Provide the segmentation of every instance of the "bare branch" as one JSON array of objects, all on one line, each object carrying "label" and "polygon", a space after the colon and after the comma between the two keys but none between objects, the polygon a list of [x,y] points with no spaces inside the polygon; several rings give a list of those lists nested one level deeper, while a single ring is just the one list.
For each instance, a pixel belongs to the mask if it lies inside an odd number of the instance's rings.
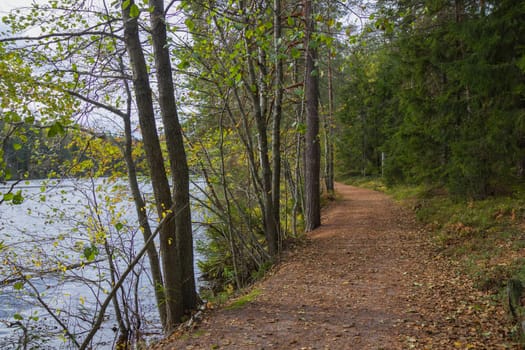
[{"label": "bare branch", "polygon": [[[84,340],[78,349],[83,350],[88,348],[89,344],[99,329],[104,319],[106,310],[113,298],[120,288],[129,274],[139,262],[147,251],[149,245],[159,233],[161,229],[168,221],[173,219],[177,215],[181,213],[177,212],[174,212],[175,205],[173,205],[165,212],[166,214],[159,223],[156,229],[145,243],[142,248],[128,266],[105,299],[101,306],[99,313],[93,326],[89,333]],[[185,207],[179,209],[181,212]]]},{"label": "bare branch", "polygon": [[109,33],[102,31],[93,31],[90,29],[78,32],[66,33],[53,33],[36,36],[24,36],[12,37],[0,38],[0,42],[6,42],[29,41],[41,40],[45,39],[63,37],[67,38],[84,36],[85,35],[97,35],[111,37],[119,40],[123,40],[123,37],[117,35],[113,33]]},{"label": "bare branch", "polygon": [[[104,259],[100,259],[94,261],[77,263],[50,269],[41,271],[34,270],[28,269],[24,270],[24,272],[28,272],[36,276],[34,277],[41,277],[46,275],[55,273],[59,272],[72,270],[86,266],[104,261]],[[20,273],[19,277],[8,278],[0,281],[0,287],[9,285],[18,282],[22,281],[27,282],[28,278]]]},{"label": "bare branch", "polygon": [[42,298],[37,288],[33,285],[31,281],[21,274],[21,276],[25,281],[29,285],[33,291],[35,296],[42,306],[48,313],[60,326],[64,331],[64,332],[73,343],[78,347],[80,346],[75,337],[69,330],[67,326],[60,319],[50,307]]},{"label": "bare branch", "polygon": [[119,116],[123,118],[127,117],[127,114],[112,106],[99,102],[81,94],[71,90],[66,90],[67,93],[83,101],[110,112]]}]

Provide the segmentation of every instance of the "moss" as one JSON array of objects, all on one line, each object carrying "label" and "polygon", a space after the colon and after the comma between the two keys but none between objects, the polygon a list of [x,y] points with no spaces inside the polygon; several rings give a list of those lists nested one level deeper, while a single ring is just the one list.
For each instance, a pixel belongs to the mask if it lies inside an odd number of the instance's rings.
[{"label": "moss", "polygon": [[238,298],[233,301],[227,306],[226,305],[225,309],[230,310],[238,309],[244,307],[247,303],[251,303],[255,300],[257,296],[261,294],[261,290],[259,289],[253,289],[252,291]]}]

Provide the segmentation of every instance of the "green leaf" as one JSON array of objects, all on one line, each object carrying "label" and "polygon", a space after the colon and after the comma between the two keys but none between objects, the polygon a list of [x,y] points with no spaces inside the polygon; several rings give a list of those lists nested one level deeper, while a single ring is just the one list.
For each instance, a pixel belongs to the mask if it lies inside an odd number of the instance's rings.
[{"label": "green leaf", "polygon": [[126,0],[122,2],[122,9],[126,10],[130,5],[131,1],[130,0]]},{"label": "green leaf", "polygon": [[20,281],[19,281],[15,283],[13,287],[16,290],[22,290],[24,285],[24,282]]},{"label": "green leaf", "polygon": [[48,131],[48,137],[53,137],[59,135],[63,135],[65,132],[65,130],[62,124],[58,122],[57,122],[51,126]]},{"label": "green leaf", "polygon": [[20,189],[13,197],[12,199],[12,203],[16,205],[22,204],[22,203],[24,199],[22,195],[22,193]]},{"label": "green leaf", "polygon": [[189,18],[188,17],[185,21],[185,23],[187,27],[190,32],[194,30],[195,26],[194,22]]},{"label": "green leaf", "polygon": [[23,316],[18,313],[15,313],[13,316],[14,319],[19,321],[23,320]]},{"label": "green leaf", "polygon": [[14,194],[10,192],[11,193],[8,193],[4,194],[3,199],[3,201],[7,202],[12,200],[14,196]]},{"label": "green leaf", "polygon": [[83,254],[86,259],[87,260],[91,262],[92,261],[94,261],[97,256],[98,256],[99,252],[98,248],[94,245],[92,245],[85,248],[84,249]]},{"label": "green leaf", "polygon": [[130,17],[135,18],[139,16],[140,12],[140,11],[139,7],[135,4],[132,4],[130,10]]},{"label": "green leaf", "polygon": [[17,143],[16,143],[14,144],[13,145],[13,149],[16,151],[20,150],[22,147],[23,146]]},{"label": "green leaf", "polygon": [[300,50],[295,47],[292,47],[291,51],[291,55],[293,59],[299,59],[301,57],[301,53]]},{"label": "green leaf", "polygon": [[184,70],[187,69],[190,65],[190,63],[188,61],[184,60],[180,62],[177,66],[180,70]]},{"label": "green leaf", "polygon": [[306,124],[300,122],[296,122],[298,123],[295,123],[295,128],[297,133],[301,134],[305,134],[306,132]]},{"label": "green leaf", "polygon": [[115,224],[115,227],[117,231],[121,231],[124,226],[121,222],[117,222],[119,223]]}]

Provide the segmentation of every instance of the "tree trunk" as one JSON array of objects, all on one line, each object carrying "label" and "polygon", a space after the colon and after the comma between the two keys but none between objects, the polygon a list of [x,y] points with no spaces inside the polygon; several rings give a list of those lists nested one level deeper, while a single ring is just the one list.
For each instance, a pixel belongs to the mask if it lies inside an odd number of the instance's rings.
[{"label": "tree trunk", "polygon": [[182,293],[184,309],[189,310],[196,308],[198,301],[195,284],[194,271],[193,244],[189,187],[189,173],[182,132],[178,117],[172,73],[164,11],[164,2],[160,0],[152,0],[149,5],[154,8],[151,13],[151,26],[155,60],[159,90],[159,101],[163,122],[173,185],[173,201],[175,205],[176,243],[182,271]]},{"label": "tree trunk", "polygon": [[320,226],[321,222],[320,215],[320,154],[319,131],[319,114],[318,110],[319,96],[319,76],[318,67],[316,67],[317,55],[317,47],[312,39],[315,26],[312,10],[312,0],[305,0],[304,5],[304,13],[306,26],[305,61],[305,88],[306,110],[305,160],[305,193],[306,197],[305,210],[305,231],[311,231]]},{"label": "tree trunk", "polygon": [[[278,251],[277,226],[274,217],[272,193],[272,172],[268,154],[269,149],[267,135],[267,123],[261,107],[260,86],[257,81],[253,59],[249,53],[247,59],[251,88],[249,89],[254,111],[254,116],[256,123],[260,165],[262,170],[263,200],[263,216],[265,232],[269,253],[272,258],[276,256]],[[252,52],[253,47],[245,36],[244,39],[247,54],[248,53]]]},{"label": "tree trunk", "polygon": [[273,214],[276,224],[279,250],[282,239],[280,224],[280,204],[281,166],[280,133],[282,114],[283,86],[283,60],[281,57],[281,42],[282,38],[281,17],[281,0],[274,0],[274,43],[275,65],[275,92],[274,90],[275,99],[273,113],[272,138],[273,169],[272,174],[272,188]]},{"label": "tree trunk", "polygon": [[[131,113],[131,96],[128,100],[128,109],[126,114],[123,118],[124,122],[125,146],[123,151],[128,173],[128,179],[132,196],[134,201],[137,215],[145,242],[148,241],[152,234],[151,228],[149,224],[148,217],[146,213],[146,205],[142,197],[137,178],[136,169],[132,154],[132,135],[130,115]],[[157,307],[163,329],[166,325],[166,309],[163,305],[164,298],[162,289],[163,285],[162,273],[158,254],[154,241],[147,246],[147,253],[150,265],[150,269],[154,286]],[[126,80],[125,82],[127,94],[130,94],[129,88]]]},{"label": "tree trunk", "polygon": [[[327,192],[330,194],[334,194],[334,183],[335,179],[334,172],[334,128],[333,130],[334,109],[333,74],[332,59],[332,51],[329,47],[327,61],[328,65],[327,70],[328,68],[328,114],[325,118],[324,129],[325,127],[325,183]],[[330,25],[328,29],[330,35],[332,35],[332,29]]]},{"label": "tree trunk", "polygon": [[[133,83],[141,130],[147,160],[150,171],[152,185],[159,218],[164,217],[165,213],[172,205],[169,183],[167,179],[162,152],[157,131],[151,91],[147,67],[140,39],[137,18],[130,17],[130,8],[135,4],[132,0],[128,7],[123,9],[124,35],[125,42],[133,73]],[[166,324],[164,330],[167,334],[173,329],[174,325],[180,321],[183,315],[183,305],[181,289],[181,266],[177,249],[174,219],[170,219],[162,228],[160,234],[160,247],[162,264],[164,275],[164,300],[167,312]]]}]

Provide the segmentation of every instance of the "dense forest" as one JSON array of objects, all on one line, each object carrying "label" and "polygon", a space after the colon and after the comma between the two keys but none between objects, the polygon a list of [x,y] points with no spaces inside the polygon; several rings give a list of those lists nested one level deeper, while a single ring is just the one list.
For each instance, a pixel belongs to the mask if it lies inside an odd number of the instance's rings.
[{"label": "dense forest", "polygon": [[344,90],[339,96],[345,100],[338,115],[341,127],[345,130],[340,134],[337,160],[340,170],[364,175],[383,174],[387,183],[427,184],[446,188],[454,197],[479,199],[492,195],[512,193],[513,186],[522,183],[524,163],[524,61],[525,4],[511,1],[381,1],[379,11],[372,21],[370,30],[363,35],[362,41],[350,49],[343,64],[346,80]]},{"label": "dense forest", "polygon": [[[205,228],[206,240],[195,245],[206,258],[198,264],[210,295],[241,288],[256,280],[276,261],[289,243],[320,225],[321,194],[333,198],[335,171],[340,175],[382,176],[386,185],[422,185],[443,190],[455,199],[480,199],[514,192],[522,182],[525,169],[525,3],[512,1],[424,0],[332,1],[315,0],[231,1],[104,1],[41,0],[4,14],[0,37],[0,179],[11,184],[0,189],[0,205],[18,205],[24,200],[17,187],[21,180],[41,178],[126,178],[128,197],[135,205],[136,222],[126,222],[126,227],[140,228],[145,249],[129,248],[125,254],[112,253],[111,238],[126,235],[113,203],[93,211],[87,227],[101,218],[101,211],[114,217],[92,229],[103,234],[86,233],[86,247],[63,261],[25,262],[16,256],[16,248],[0,245],[5,264],[3,280],[15,283],[16,291],[35,294],[24,271],[57,271],[57,265],[73,267],[95,262],[107,270],[112,287],[98,303],[97,314],[79,329],[62,322],[58,311],[48,308],[68,345],[83,349],[90,347],[111,303],[117,314],[119,341],[139,340],[141,321],[123,317],[130,301],[117,293],[142,256],[147,256],[160,326],[167,335],[200,304],[195,282],[191,212],[192,208],[206,214],[198,224]],[[128,261],[128,269],[114,268],[127,253],[138,257]],[[140,184],[146,176],[152,193],[143,193]],[[202,195],[190,194],[190,182]],[[19,329],[30,343],[26,326]]]}]

